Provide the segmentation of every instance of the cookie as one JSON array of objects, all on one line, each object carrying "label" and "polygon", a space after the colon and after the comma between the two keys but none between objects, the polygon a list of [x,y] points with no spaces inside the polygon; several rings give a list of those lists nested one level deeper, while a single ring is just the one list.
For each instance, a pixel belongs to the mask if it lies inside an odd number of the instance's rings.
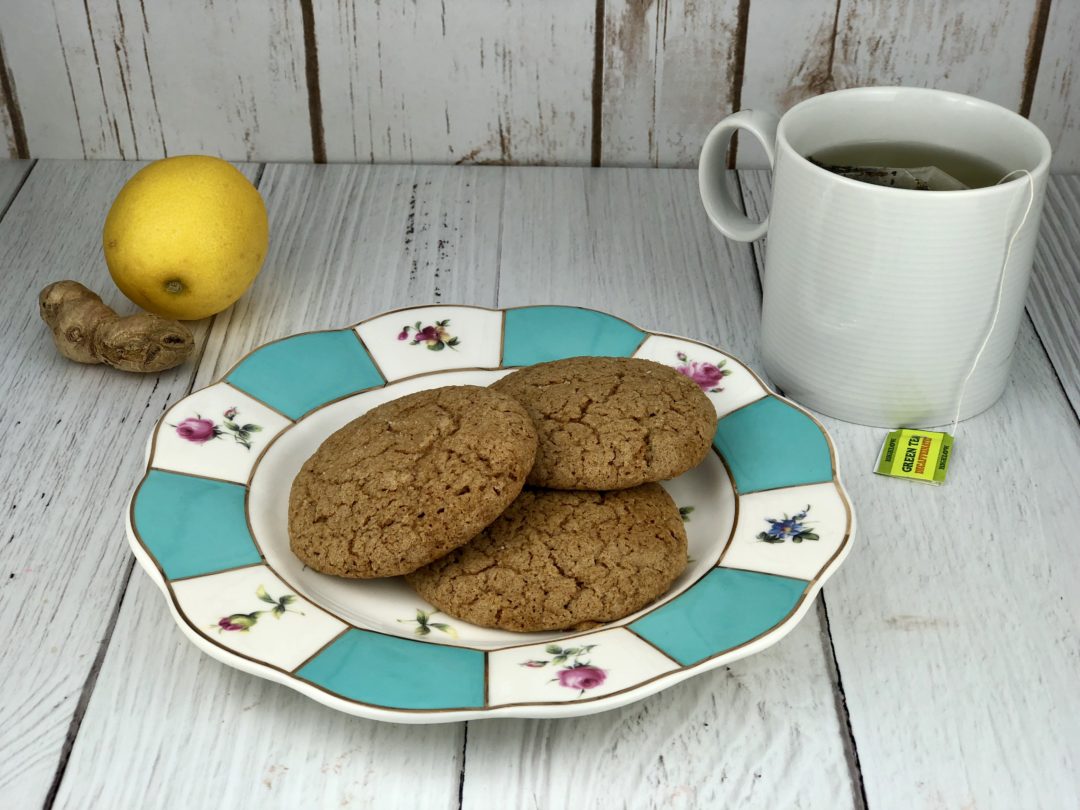
[{"label": "cookie", "polygon": [[320,572],[354,578],[394,576],[412,571],[464,544],[496,518],[518,496],[536,454],[537,436],[525,408],[509,397],[482,387],[456,386],[421,391],[378,406],[332,434],[304,464],[292,484],[289,505],[290,549],[308,566]]},{"label": "cookie", "polygon": [[613,490],[672,478],[699,464],[708,452],[717,424],[715,409],[696,383],[669,367],[647,360],[632,358],[578,357],[522,368],[492,384],[492,389],[511,395],[526,407],[536,426],[540,444],[535,464],[526,482],[532,486],[576,490]]},{"label": "cookie", "polygon": [[663,594],[687,565],[687,541],[683,523],[673,499],[656,483],[610,492],[592,492],[525,489],[501,517],[466,545],[405,577],[419,595],[441,611],[477,625],[521,632],[581,628],[620,619],[646,606]]}]

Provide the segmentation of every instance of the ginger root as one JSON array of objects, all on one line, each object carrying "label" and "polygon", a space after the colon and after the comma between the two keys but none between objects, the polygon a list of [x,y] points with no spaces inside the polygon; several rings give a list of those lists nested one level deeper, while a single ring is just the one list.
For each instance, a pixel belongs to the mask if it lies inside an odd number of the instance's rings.
[{"label": "ginger root", "polygon": [[78,282],[68,280],[51,283],[39,293],[39,309],[41,317],[51,330],[56,347],[63,356],[76,362],[91,364],[104,363],[120,370],[138,372],[159,372],[182,364],[191,354],[194,344],[192,333],[181,323],[148,313],[141,313],[120,317],[93,292]]}]

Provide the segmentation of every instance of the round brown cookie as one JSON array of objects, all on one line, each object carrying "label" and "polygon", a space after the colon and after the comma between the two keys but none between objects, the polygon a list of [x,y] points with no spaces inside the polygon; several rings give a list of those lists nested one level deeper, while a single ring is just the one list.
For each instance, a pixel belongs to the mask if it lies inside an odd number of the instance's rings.
[{"label": "round brown cookie", "polygon": [[488,525],[517,497],[534,460],[537,443],[536,433],[523,406],[507,396],[481,387],[459,386],[426,390],[380,405],[332,434],[305,463],[292,483],[289,506],[290,549],[308,566],[324,573],[356,578],[392,576],[410,572],[460,546]]},{"label": "round brown cookie", "polygon": [[613,492],[558,491],[525,489],[501,517],[466,545],[405,577],[419,595],[443,612],[478,625],[522,632],[575,628],[613,621],[639,610],[663,594],[687,565],[687,541],[684,526],[675,503],[659,484],[650,484]]},{"label": "round brown cookie", "polygon": [[715,409],[696,383],[666,365],[635,358],[578,357],[522,368],[492,384],[492,388],[512,396],[526,407],[536,426],[540,443],[535,464],[526,482],[531,485],[560,489],[603,490],[619,489],[672,478],[699,464],[708,452],[717,424]]}]

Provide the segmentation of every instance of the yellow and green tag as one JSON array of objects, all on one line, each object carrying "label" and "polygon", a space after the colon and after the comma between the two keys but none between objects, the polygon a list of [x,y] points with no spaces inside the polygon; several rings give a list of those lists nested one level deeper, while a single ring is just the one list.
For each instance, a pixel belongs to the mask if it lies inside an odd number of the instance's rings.
[{"label": "yellow and green tag", "polygon": [[908,429],[900,429],[889,433],[886,438],[875,473],[879,474],[939,485],[944,483],[952,450],[953,436],[943,432]]}]

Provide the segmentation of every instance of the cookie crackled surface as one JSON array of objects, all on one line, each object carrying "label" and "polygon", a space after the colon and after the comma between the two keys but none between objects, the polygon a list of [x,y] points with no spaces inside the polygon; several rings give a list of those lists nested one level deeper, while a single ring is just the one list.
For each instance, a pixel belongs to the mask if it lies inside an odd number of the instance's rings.
[{"label": "cookie crackled surface", "polygon": [[461,546],[494,520],[519,494],[536,455],[536,433],[524,408],[508,396],[477,386],[452,386],[417,392],[376,407],[329,436],[303,466],[292,485],[289,503],[290,549],[308,566],[320,572],[353,578],[387,577],[408,573]]},{"label": "cookie crackled surface", "polygon": [[663,594],[687,565],[687,540],[680,513],[669,495],[656,483],[610,493],[526,489],[504,514],[470,543],[405,577],[422,597],[446,613],[478,625],[523,632],[586,627],[622,618],[644,607]]},{"label": "cookie crackled surface", "polygon": [[716,426],[716,411],[696,383],[669,367],[643,358],[577,357],[522,368],[496,382],[491,388],[510,395],[524,405],[536,426],[540,444],[535,464],[528,477],[529,485],[567,490],[614,490],[672,478],[698,465],[708,452]]}]

